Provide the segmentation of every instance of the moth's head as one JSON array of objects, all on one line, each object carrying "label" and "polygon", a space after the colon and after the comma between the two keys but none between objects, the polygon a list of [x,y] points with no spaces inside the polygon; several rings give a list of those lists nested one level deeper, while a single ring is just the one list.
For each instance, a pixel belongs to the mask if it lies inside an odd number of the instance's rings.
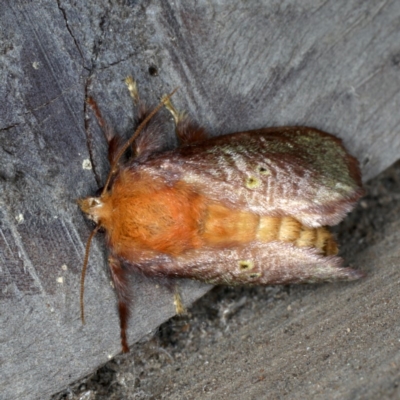
[{"label": "moth's head", "polygon": [[97,224],[98,224],[100,220],[102,215],[102,211],[104,204],[102,201],[101,197],[86,197],[88,198],[80,199],[77,201],[79,206],[83,212],[87,215],[88,218],[92,220]]}]

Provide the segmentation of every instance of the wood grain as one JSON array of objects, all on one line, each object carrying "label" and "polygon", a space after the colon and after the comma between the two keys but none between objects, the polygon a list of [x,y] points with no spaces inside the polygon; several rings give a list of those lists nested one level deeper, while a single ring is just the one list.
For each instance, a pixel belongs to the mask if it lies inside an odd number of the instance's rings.
[{"label": "wood grain", "polygon": [[[399,158],[400,44],[400,2],[394,1],[303,2],[241,1],[222,2],[167,1],[160,3],[145,1],[19,1],[0,2],[0,22],[2,33],[0,40],[0,247],[0,359],[0,399],[42,399],[59,390],[70,382],[89,373],[119,351],[119,333],[114,294],[109,282],[102,239],[98,238],[93,246],[86,289],[87,324],[83,327],[79,319],[79,278],[85,243],[91,227],[78,210],[75,200],[96,190],[103,181],[108,167],[103,137],[85,104],[86,94],[96,98],[107,120],[116,130],[129,136],[133,116],[130,98],[122,79],[131,74],[138,80],[142,97],[156,103],[161,95],[179,85],[174,101],[178,108],[187,110],[214,135],[269,126],[288,125],[312,126],[340,136],[351,153],[360,159],[365,180],[374,176]],[[133,283],[136,304],[129,334],[132,343],[154,329],[174,313],[170,290],[136,276]],[[188,304],[209,288],[185,281],[184,298]],[[172,122],[166,129],[170,142],[174,143]],[[84,169],[89,159],[94,169]],[[90,129],[84,130],[86,117]]]}]

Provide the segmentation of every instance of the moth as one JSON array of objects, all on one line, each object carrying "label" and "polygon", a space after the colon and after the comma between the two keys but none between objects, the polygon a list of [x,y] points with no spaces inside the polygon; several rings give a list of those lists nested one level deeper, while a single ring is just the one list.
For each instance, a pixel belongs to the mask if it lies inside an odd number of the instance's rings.
[{"label": "moth", "polygon": [[[213,284],[236,285],[272,285],[358,279],[364,275],[361,271],[341,267],[343,261],[338,255],[338,245],[326,226],[337,225],[354,206],[363,193],[360,170],[357,160],[346,151],[340,139],[314,128],[295,126],[265,128],[216,137],[212,137],[186,114],[176,110],[170,101],[171,92],[153,111],[140,99],[135,81],[130,76],[126,82],[137,109],[136,130],[133,136],[125,143],[116,135],[103,118],[95,101],[88,99],[108,142],[108,156],[111,166],[109,175],[100,195],[78,200],[81,210],[97,224],[87,243],[81,285],[81,315],[84,322],[83,299],[83,284],[91,240],[100,227],[105,233],[109,253],[108,260],[118,300],[122,351],[129,352],[126,333],[130,307],[129,273],[136,272],[152,277],[189,278]],[[165,150],[162,136],[163,123],[158,112],[164,105],[174,118],[179,147],[173,150]],[[184,309],[175,285],[175,303],[178,313]],[[126,157],[129,148],[131,155]]]}]

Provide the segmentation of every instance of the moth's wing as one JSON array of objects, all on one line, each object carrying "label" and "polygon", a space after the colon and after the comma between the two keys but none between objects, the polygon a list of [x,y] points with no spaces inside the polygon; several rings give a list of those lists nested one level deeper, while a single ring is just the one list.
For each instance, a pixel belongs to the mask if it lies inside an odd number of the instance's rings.
[{"label": "moth's wing", "polygon": [[240,284],[273,285],[278,284],[313,283],[340,280],[352,280],[360,278],[363,274],[359,271],[348,268],[341,268],[342,259],[336,256],[324,257],[312,248],[299,248],[290,243],[278,242],[263,243],[255,242],[245,247],[232,249],[200,251],[195,254],[188,254],[176,260],[182,276],[216,284],[226,284],[231,285]]},{"label": "moth's wing", "polygon": [[150,173],[173,182],[181,180],[191,185],[200,193],[214,201],[236,209],[247,210],[261,215],[292,216],[307,226],[315,227],[338,224],[354,206],[363,193],[358,163],[356,159],[347,153],[340,139],[316,129],[304,127],[280,127],[233,134],[210,139],[197,144],[183,147],[148,160],[145,167]]},{"label": "moth's wing", "polygon": [[194,250],[175,257],[162,256],[158,259],[139,262],[132,268],[150,276],[157,276],[194,279],[213,284],[238,285],[248,284],[253,285],[269,285],[303,283],[314,283],[341,280],[355,280],[365,275],[360,271],[341,267],[342,259],[336,256],[323,257],[316,249],[297,247],[290,243],[284,242],[272,242],[266,243],[254,242],[246,246],[227,249],[208,249]]}]

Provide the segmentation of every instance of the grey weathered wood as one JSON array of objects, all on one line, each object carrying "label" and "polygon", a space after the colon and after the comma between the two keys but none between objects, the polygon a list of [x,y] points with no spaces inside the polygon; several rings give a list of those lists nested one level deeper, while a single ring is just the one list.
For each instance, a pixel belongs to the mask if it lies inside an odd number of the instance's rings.
[{"label": "grey weathered wood", "polygon": [[[109,122],[121,133],[128,132],[132,124],[132,106],[122,79],[131,74],[139,81],[142,97],[155,103],[162,94],[180,85],[174,99],[177,106],[188,111],[214,135],[265,126],[284,125],[309,125],[341,136],[350,151],[360,159],[365,179],[372,177],[396,160],[400,149],[399,121],[400,87],[400,31],[398,27],[400,3],[396,1],[301,2],[291,1],[170,2],[46,1],[26,2],[2,1],[0,5],[1,45],[0,146],[0,355],[2,362],[0,374],[0,398],[43,398],[91,371],[119,351],[119,331],[113,291],[109,284],[102,239],[98,238],[93,245],[86,292],[87,325],[82,326],[79,319],[79,276],[85,244],[90,227],[76,207],[75,199],[94,192],[103,180],[107,170],[104,141],[90,112],[90,130],[85,132],[85,97],[88,93],[96,98]],[[129,336],[133,343],[174,313],[170,291],[138,277],[134,283],[135,303]],[[184,293],[188,304],[203,293],[206,287],[187,282]],[[83,169],[85,160],[92,160],[94,170]],[[157,67],[158,75],[152,76],[148,69]],[[172,123],[168,128],[172,139]]]}]

